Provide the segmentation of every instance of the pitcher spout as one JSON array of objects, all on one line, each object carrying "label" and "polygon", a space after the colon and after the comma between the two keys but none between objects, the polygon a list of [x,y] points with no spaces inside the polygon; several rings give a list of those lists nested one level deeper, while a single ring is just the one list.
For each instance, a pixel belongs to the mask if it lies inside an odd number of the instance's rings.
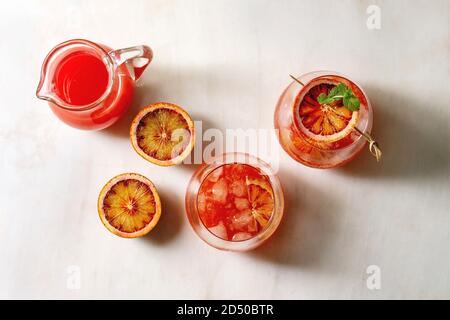
[{"label": "pitcher spout", "polygon": [[45,75],[42,75],[36,91],[36,97],[42,100],[43,100],[51,102],[55,102],[55,93],[46,86],[46,82]]},{"label": "pitcher spout", "polygon": [[52,66],[55,55],[56,50],[55,48],[52,52],[47,55],[42,66],[40,78],[39,83],[36,90],[36,97],[42,100],[58,104],[58,97],[54,89],[54,76],[52,71],[52,67],[54,70],[54,66]]}]

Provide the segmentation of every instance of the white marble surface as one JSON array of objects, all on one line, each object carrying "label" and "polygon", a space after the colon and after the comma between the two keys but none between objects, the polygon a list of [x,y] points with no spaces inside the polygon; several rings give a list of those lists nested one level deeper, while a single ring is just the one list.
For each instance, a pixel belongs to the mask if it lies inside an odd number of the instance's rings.
[{"label": "white marble surface", "polygon": [[[1,4],[0,35],[0,91],[2,116],[0,122],[0,298],[314,298],[450,298],[450,197],[449,159],[450,2],[443,1],[246,1],[109,1],[9,1]],[[265,245],[254,252],[243,254],[221,252],[207,246],[192,231],[184,213],[184,190],[193,170],[192,166],[160,168],[147,163],[132,151],[127,136],[130,120],[140,107],[160,99],[181,104],[209,128],[272,128],[273,111],[278,97],[289,82],[288,73],[298,74],[319,69],[339,70],[364,86],[373,104],[375,113],[374,133],[382,145],[385,155],[382,165],[376,164],[367,152],[345,168],[323,171],[307,168],[293,161],[279,148],[273,156],[280,158],[280,178],[284,184],[288,206],[279,232]],[[131,110],[118,124],[102,132],[81,132],[66,126],[57,120],[45,104],[34,97],[42,60],[50,48],[61,41],[78,37],[99,41],[117,48],[138,44],[148,44],[154,49],[155,59],[144,75]],[[104,182],[114,175],[128,171],[140,172],[153,180],[162,195],[164,210],[159,226],[145,239],[126,240],[113,236],[101,224],[96,211],[97,195]],[[366,7],[376,3],[381,9],[381,30],[369,30],[366,26]],[[381,290],[368,290],[366,268],[375,264],[381,269]],[[70,265],[80,269],[80,289],[67,288]]]}]

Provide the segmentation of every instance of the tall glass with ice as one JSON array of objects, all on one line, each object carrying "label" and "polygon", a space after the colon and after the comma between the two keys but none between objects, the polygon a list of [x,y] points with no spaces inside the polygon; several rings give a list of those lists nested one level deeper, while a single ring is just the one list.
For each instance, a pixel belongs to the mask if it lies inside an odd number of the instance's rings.
[{"label": "tall glass with ice", "polygon": [[202,165],[194,174],[188,186],[185,199],[188,218],[194,230],[200,238],[213,247],[224,250],[237,251],[244,251],[252,249],[260,245],[270,237],[276,230],[283,216],[284,200],[282,189],[278,179],[268,164],[253,156],[241,153],[228,153],[215,158],[208,164]]}]

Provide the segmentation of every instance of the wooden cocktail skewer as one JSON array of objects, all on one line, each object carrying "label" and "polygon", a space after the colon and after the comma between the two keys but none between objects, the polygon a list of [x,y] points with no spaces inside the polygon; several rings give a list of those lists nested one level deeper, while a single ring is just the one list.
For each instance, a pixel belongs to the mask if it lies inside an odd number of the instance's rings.
[{"label": "wooden cocktail skewer", "polygon": [[[376,158],[377,162],[379,162],[381,158],[382,154],[382,152],[377,141],[373,139],[371,135],[369,133],[363,132],[356,127],[351,128],[356,131],[362,136],[364,137],[369,144],[369,150],[372,155]],[[298,83],[303,86],[306,86],[301,81],[292,75],[290,75],[291,78]],[[334,108],[330,108],[330,109],[334,112]]]}]

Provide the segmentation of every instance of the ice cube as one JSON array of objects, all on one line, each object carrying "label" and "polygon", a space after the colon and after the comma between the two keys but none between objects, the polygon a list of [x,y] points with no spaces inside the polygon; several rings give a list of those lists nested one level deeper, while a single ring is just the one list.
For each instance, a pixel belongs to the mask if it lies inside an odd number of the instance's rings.
[{"label": "ice cube", "polygon": [[244,180],[240,179],[241,180],[236,180],[231,183],[230,188],[230,192],[236,196],[239,197],[243,197],[247,195],[247,190],[246,185]]},{"label": "ice cube", "polygon": [[252,235],[248,233],[244,232],[238,232],[240,233],[236,233],[232,238],[232,241],[241,241],[246,240],[252,238]]},{"label": "ice cube", "polygon": [[251,224],[254,219],[251,210],[247,209],[235,214],[232,218],[232,224],[234,228],[234,229],[238,230],[245,231],[248,229],[248,225]]},{"label": "ice cube", "polygon": [[220,167],[212,171],[209,175],[208,180],[212,182],[217,182],[221,176],[223,172],[223,167]]},{"label": "ice cube", "polygon": [[236,209],[240,210],[244,210],[249,208],[249,201],[245,198],[235,198],[235,201],[234,201]]},{"label": "ice cube", "polygon": [[216,226],[212,227],[209,228],[209,231],[218,237],[219,237],[226,240],[228,239],[227,232],[227,231],[222,221],[220,221]]},{"label": "ice cube", "polygon": [[223,204],[227,201],[226,200],[228,193],[228,186],[226,181],[224,180],[226,179],[221,179],[215,183],[212,188],[213,199],[218,202]]},{"label": "ice cube", "polygon": [[247,231],[250,232],[254,233],[258,231],[258,224],[257,220],[253,217],[251,221],[247,226]]},{"label": "ice cube", "polygon": [[230,166],[230,170],[231,172],[234,176],[238,176],[242,174],[246,168],[245,165],[238,164],[234,164]]}]

